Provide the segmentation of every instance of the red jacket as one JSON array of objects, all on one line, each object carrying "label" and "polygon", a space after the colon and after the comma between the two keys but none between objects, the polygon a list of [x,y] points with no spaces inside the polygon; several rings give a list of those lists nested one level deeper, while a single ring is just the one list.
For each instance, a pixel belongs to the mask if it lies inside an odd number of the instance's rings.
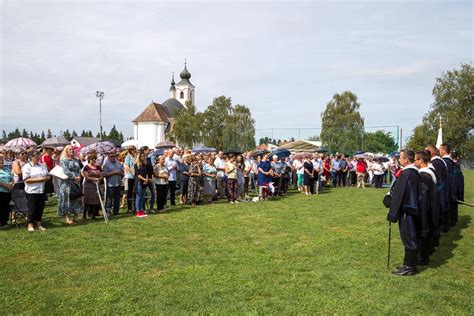
[{"label": "red jacket", "polygon": [[356,171],[359,173],[365,173],[367,168],[367,165],[365,161],[357,161],[356,167]]}]

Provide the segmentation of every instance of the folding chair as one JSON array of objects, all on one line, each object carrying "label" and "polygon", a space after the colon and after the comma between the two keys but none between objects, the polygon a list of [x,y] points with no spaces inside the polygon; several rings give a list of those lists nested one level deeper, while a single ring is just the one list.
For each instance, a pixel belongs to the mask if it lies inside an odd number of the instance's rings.
[{"label": "folding chair", "polygon": [[15,224],[17,228],[20,226],[25,226],[28,222],[28,202],[26,196],[26,192],[23,190],[13,190],[11,194],[11,201],[10,203],[12,215],[12,225]]}]

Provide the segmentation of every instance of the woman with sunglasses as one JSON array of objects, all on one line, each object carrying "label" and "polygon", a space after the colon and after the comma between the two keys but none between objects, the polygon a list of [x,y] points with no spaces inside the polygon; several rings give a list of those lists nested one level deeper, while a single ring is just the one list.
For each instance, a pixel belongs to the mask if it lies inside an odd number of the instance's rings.
[{"label": "woman with sunglasses", "polygon": [[83,220],[85,220],[89,215],[93,220],[99,215],[100,203],[99,196],[97,190],[97,184],[103,179],[102,175],[102,171],[101,167],[96,164],[97,160],[97,154],[94,152],[90,152],[87,157],[88,164],[83,168],[84,183],[83,184],[84,202],[83,200],[84,205]]}]

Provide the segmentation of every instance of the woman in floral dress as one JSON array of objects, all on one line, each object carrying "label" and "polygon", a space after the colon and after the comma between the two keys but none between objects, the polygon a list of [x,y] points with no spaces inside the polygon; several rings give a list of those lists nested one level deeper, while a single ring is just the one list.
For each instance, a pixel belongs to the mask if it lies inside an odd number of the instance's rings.
[{"label": "woman in floral dress", "polygon": [[81,213],[83,208],[82,203],[80,182],[81,176],[80,177],[81,168],[79,162],[74,157],[74,151],[72,145],[67,145],[61,154],[60,166],[61,166],[65,175],[69,178],[61,180],[59,193],[58,216],[64,216],[67,224],[74,224],[77,220],[77,215]]},{"label": "woman in floral dress", "polygon": [[190,165],[189,166],[189,175],[188,192],[187,199],[194,207],[196,204],[199,200],[199,178],[201,175],[201,169],[199,165],[199,161],[196,159],[197,158],[192,156]]}]

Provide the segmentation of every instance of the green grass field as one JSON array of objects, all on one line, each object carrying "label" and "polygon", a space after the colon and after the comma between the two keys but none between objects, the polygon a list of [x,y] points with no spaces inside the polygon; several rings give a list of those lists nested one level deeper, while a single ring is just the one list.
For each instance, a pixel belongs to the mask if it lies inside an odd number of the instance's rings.
[{"label": "green grass field", "polygon": [[[442,237],[441,243],[429,266],[413,277],[396,277],[390,273],[401,261],[403,251],[396,224],[392,230],[392,260],[390,269],[386,269],[388,225],[386,211],[381,202],[386,190],[344,188],[325,192],[317,196],[305,196],[296,192],[280,199],[257,203],[226,204],[168,209],[165,213],[141,219],[130,216],[116,217],[107,224],[102,221],[90,221],[86,224],[69,227],[55,215],[55,204],[51,200],[47,206],[44,223],[48,230],[42,233],[13,228],[0,230],[0,314],[137,313],[294,313],[461,314],[474,314],[474,230],[472,221],[474,208],[459,207],[459,224]],[[466,172],[466,201],[474,202],[474,172]]]}]

